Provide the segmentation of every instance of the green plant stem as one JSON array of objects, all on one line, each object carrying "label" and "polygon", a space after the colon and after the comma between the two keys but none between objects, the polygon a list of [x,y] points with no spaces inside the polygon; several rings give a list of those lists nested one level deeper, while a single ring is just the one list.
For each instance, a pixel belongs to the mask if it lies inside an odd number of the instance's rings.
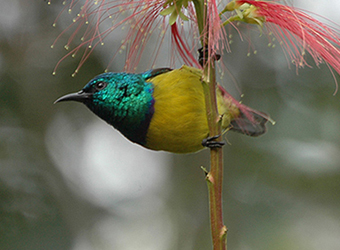
[{"label": "green plant stem", "polygon": [[[227,229],[223,223],[222,197],[223,177],[223,152],[222,148],[212,148],[210,151],[210,171],[206,176],[209,192],[209,201],[210,215],[211,231],[214,250],[226,250],[226,237]],[[220,118],[217,107],[216,94],[216,76],[215,61],[213,58],[207,59],[207,63],[204,64],[202,79],[202,83],[204,91],[206,108],[207,119],[209,128],[209,136],[221,135],[221,125]],[[199,31],[201,35],[201,43],[203,48],[211,49],[209,42],[208,21],[209,14],[207,11],[205,0],[194,0],[194,2],[197,18]],[[222,140],[221,136],[216,140]],[[205,53],[210,55],[210,53]]]},{"label": "green plant stem", "polygon": [[[222,148],[212,148],[210,151],[210,171],[207,175],[206,179],[208,184],[209,194],[210,220],[213,245],[213,250],[226,250],[226,232],[227,230],[223,223],[222,197],[223,177],[223,152]],[[216,98],[216,88],[215,73],[214,62],[212,59],[206,68],[204,68],[202,81],[205,95],[206,106],[209,129],[209,135],[221,135],[221,126],[219,120],[219,115],[217,111]],[[217,139],[221,141],[221,137]]]},{"label": "green plant stem", "polygon": [[[195,7],[196,15],[198,23],[199,34],[203,34],[204,26],[205,26],[206,8],[204,4],[204,0],[193,0],[194,5]],[[201,35],[201,43],[203,47],[203,42],[202,38],[203,38]]]}]

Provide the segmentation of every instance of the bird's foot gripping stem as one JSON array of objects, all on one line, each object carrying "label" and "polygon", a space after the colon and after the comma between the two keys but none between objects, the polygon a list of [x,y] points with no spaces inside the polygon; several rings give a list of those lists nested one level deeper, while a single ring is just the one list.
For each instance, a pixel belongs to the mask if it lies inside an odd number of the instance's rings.
[{"label": "bird's foot gripping stem", "polygon": [[202,146],[210,148],[220,148],[225,145],[225,142],[223,141],[216,141],[214,140],[220,137],[220,135],[215,135],[217,136],[208,137],[204,139],[203,138],[202,145]]}]

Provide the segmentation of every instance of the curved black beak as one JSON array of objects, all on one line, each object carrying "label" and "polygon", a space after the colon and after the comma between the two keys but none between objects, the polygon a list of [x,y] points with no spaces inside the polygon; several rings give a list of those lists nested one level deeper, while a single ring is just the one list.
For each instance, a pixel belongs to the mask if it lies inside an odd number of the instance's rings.
[{"label": "curved black beak", "polygon": [[55,104],[59,102],[68,101],[74,101],[81,102],[83,103],[92,98],[92,93],[87,93],[82,90],[76,93],[73,93],[65,95],[57,99],[54,103]]}]

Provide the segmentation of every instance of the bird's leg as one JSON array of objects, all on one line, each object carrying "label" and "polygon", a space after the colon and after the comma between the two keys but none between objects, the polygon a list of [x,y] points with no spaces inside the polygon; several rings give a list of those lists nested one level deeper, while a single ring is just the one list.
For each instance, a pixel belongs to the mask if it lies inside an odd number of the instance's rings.
[{"label": "bird's leg", "polygon": [[202,146],[210,148],[220,148],[225,145],[225,142],[223,141],[216,141],[214,140],[220,137],[220,135],[215,135],[217,136],[208,137],[204,139],[203,138],[202,145]]},{"label": "bird's leg", "polygon": [[[208,52],[208,47],[206,44],[205,46],[200,48],[199,50],[198,48],[199,56],[199,60],[198,58],[199,63],[203,68],[204,66],[205,65],[207,61],[207,57],[209,53],[208,54],[209,50]],[[217,61],[222,57],[218,54],[212,54],[211,56],[213,60]]]}]

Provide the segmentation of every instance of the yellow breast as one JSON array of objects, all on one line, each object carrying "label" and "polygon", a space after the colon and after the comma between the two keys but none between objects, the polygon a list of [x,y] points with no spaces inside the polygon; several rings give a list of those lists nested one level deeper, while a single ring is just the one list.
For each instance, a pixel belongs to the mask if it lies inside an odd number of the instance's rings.
[{"label": "yellow breast", "polygon": [[[203,149],[201,143],[204,138],[208,137],[209,132],[208,127],[205,108],[205,102],[202,84],[200,79],[202,74],[200,70],[186,66],[185,66],[157,76],[149,80],[154,84],[154,95],[155,102],[154,107],[155,111],[148,130],[146,147],[155,150],[163,150],[178,153],[188,153],[197,151]],[[228,113],[228,108],[223,101],[221,96],[218,91],[217,95],[219,108],[221,114]],[[231,117],[224,114],[222,124],[225,129],[229,125]]]}]

